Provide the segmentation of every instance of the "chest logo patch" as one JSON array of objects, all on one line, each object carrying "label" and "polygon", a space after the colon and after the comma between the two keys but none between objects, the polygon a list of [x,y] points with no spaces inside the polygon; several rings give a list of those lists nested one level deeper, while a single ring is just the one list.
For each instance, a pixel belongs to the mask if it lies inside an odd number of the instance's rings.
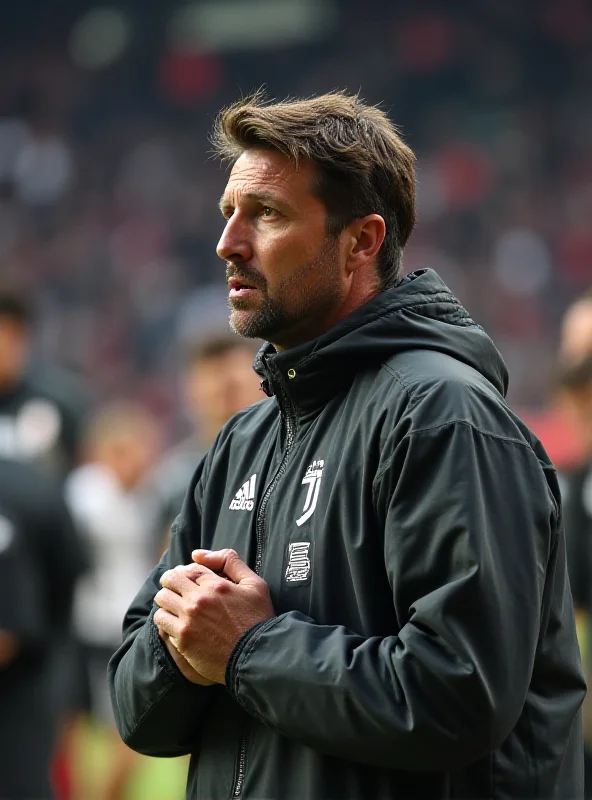
[{"label": "chest logo patch", "polygon": [[296,520],[296,524],[300,526],[310,518],[316,509],[322,477],[324,465],[324,460],[316,460],[307,469],[305,476],[302,481],[302,485],[308,485],[308,490],[302,515]]},{"label": "chest logo patch", "polygon": [[228,509],[235,511],[253,511],[254,507],[255,489],[257,474],[253,474],[250,479],[245,482],[237,492],[230,504]]},{"label": "chest logo patch", "polygon": [[288,561],[285,574],[286,581],[292,583],[306,581],[309,576],[311,565],[309,554],[311,542],[295,542],[289,544],[288,553]]}]

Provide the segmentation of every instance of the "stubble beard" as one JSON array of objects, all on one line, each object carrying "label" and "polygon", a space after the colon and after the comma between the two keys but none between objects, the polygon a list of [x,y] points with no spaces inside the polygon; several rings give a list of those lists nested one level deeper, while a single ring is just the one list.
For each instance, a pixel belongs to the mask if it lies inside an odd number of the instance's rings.
[{"label": "stubble beard", "polygon": [[[266,285],[259,290],[263,296],[263,301],[258,308],[250,310],[248,301],[234,300],[230,302],[230,326],[235,333],[245,338],[259,338],[282,346],[292,331],[302,330],[304,337],[308,321],[318,320],[326,316],[336,303],[337,297],[336,286],[338,267],[337,245],[334,237],[327,237],[317,256],[277,285],[275,292],[277,297],[269,297]],[[282,298],[291,298],[289,304]]]}]

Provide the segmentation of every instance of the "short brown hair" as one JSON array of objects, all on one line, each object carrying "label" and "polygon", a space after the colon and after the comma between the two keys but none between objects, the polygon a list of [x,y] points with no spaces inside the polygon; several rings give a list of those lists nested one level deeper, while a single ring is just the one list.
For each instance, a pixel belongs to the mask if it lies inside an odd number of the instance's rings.
[{"label": "short brown hair", "polygon": [[316,165],[319,173],[314,191],[327,208],[328,234],[337,235],[351,220],[375,213],[380,214],[386,222],[386,235],[378,257],[378,268],[382,289],[390,288],[400,277],[403,249],[412,231],[415,221],[415,188],[414,155],[382,110],[362,102],[358,96],[338,91],[312,98],[291,100],[269,104],[260,91],[219,112],[211,138],[215,153],[224,160],[234,161],[246,150],[260,148],[278,151],[297,164],[302,159],[308,159]]}]

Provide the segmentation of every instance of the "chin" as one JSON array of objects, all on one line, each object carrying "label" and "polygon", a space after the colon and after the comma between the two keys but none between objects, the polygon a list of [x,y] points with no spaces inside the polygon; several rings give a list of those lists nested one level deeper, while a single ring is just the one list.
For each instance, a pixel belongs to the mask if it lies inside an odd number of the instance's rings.
[{"label": "chin", "polygon": [[230,327],[236,334],[245,338],[263,338],[258,331],[260,326],[257,323],[257,315],[242,309],[232,308],[230,316]]}]

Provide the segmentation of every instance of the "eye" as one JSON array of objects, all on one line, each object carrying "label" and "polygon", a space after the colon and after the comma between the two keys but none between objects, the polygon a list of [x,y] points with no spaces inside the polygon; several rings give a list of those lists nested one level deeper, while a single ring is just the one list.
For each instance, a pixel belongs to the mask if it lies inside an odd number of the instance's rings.
[{"label": "eye", "polygon": [[263,206],[261,209],[260,216],[265,219],[271,218],[277,215],[278,212],[273,208],[269,206]]}]

